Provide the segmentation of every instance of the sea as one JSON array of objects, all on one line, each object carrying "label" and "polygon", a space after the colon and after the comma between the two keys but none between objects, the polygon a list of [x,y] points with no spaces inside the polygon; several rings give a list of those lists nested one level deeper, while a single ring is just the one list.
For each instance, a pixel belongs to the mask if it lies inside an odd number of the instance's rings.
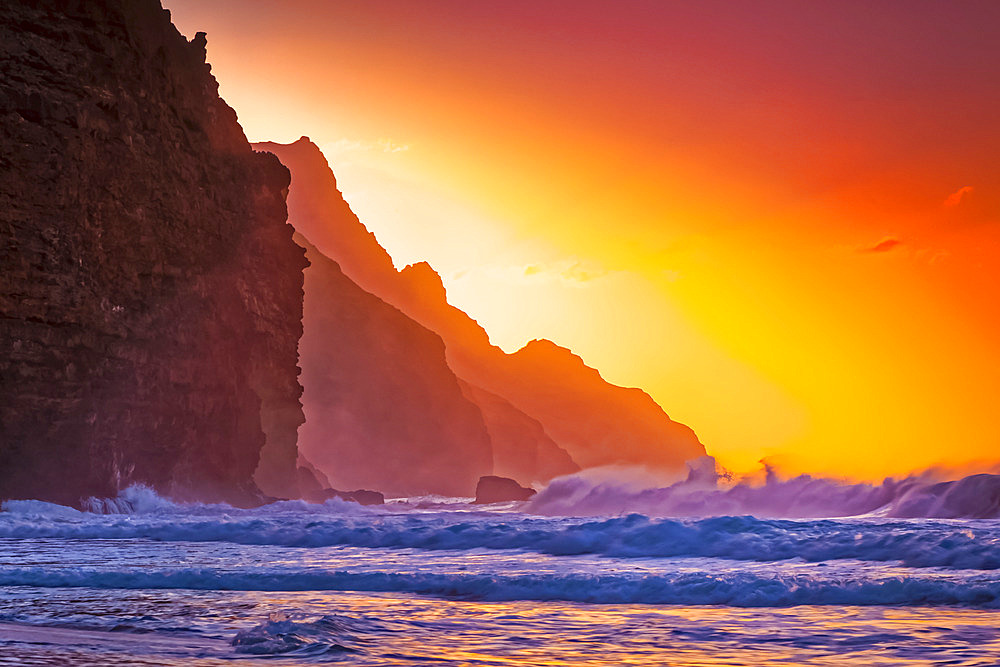
[{"label": "sea", "polygon": [[893,517],[883,510],[842,518],[770,518],[739,513],[677,516],[676,505],[658,513],[650,496],[603,494],[603,504],[546,491],[529,502],[475,505],[470,498],[404,497],[368,507],[333,499],[319,505],[286,500],[252,509],[171,502],[142,487],[130,487],[115,499],[92,500],[85,511],[38,501],[7,501],[0,512],[0,665],[453,665],[1000,665],[1000,519]]}]

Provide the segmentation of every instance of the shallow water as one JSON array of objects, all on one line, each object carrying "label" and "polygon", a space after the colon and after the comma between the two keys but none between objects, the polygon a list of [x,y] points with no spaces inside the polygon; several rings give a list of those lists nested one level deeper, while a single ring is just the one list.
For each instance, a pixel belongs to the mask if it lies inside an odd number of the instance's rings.
[{"label": "shallow water", "polygon": [[248,511],[219,506],[179,506],[142,494],[112,508],[129,513],[95,515],[35,502],[8,503],[0,516],[0,664],[310,664],[328,662],[362,665],[653,665],[832,665],[1000,665],[1000,522],[989,520],[762,520],[746,517],[675,520],[640,516],[575,518],[533,516],[508,505],[485,509],[460,503],[401,503],[373,509],[334,501],[320,506],[286,502]]}]

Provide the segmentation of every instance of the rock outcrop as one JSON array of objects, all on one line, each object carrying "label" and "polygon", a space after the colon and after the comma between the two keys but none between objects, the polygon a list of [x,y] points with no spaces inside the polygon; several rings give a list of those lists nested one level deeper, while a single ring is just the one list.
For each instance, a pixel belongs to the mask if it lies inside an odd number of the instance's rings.
[{"label": "rock outcrop", "polygon": [[372,487],[394,496],[427,494],[468,495],[479,477],[493,470],[490,438],[478,407],[467,399],[445,359],[445,346],[440,337],[382,300],[360,288],[343,273],[337,263],[323,255],[299,234],[295,239],[306,248],[310,265],[305,274],[304,334],[300,346],[305,422],[299,433],[300,453],[326,474],[329,486],[341,488]]},{"label": "rock outcrop", "polygon": [[484,476],[478,481],[476,489],[475,504],[486,504],[527,500],[536,494],[535,490],[521,486],[516,480],[498,476]]},{"label": "rock outcrop", "polygon": [[77,504],[86,496],[111,496],[130,483],[143,483],[174,497],[248,504],[261,499],[254,472],[265,494],[296,496],[296,429],[302,421],[296,347],[301,330],[303,250],[293,242],[284,204],[290,175],[274,156],[253,152],[206,63],[204,33],[186,41],[156,0],[5,0],[0,6],[0,424],[0,496]]},{"label": "rock outcrop", "polygon": [[[481,408],[494,441],[495,467],[525,480],[542,481],[589,466],[628,463],[683,469],[684,461],[706,454],[703,446],[690,428],[673,421],[644,391],[609,384],[575,354],[548,341],[535,341],[511,356],[490,343],[487,332],[467,314],[448,303],[444,286],[435,270],[423,261],[397,272],[388,254],[350,209],[337,188],[335,177],[319,148],[305,137],[289,145],[266,143],[255,146],[275,153],[292,172],[293,181],[288,200],[289,219],[299,232],[306,234],[324,254],[337,261],[347,276],[436,333],[446,342],[448,366],[467,384],[467,393]],[[540,423],[544,437],[528,425]],[[510,467],[513,458],[521,458],[517,469]]]},{"label": "rock outcrop", "polygon": [[313,503],[322,503],[333,498],[354,502],[364,505],[371,505],[384,504],[385,498],[381,492],[370,490],[343,491],[332,488],[326,476],[300,455],[298,472],[299,476],[299,490],[301,499]]}]

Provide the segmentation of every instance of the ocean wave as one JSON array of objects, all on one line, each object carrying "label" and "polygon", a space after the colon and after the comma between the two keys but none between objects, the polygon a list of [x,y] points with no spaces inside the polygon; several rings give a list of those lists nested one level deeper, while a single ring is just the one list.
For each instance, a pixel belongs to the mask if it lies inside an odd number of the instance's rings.
[{"label": "ocean wave", "polygon": [[213,542],[307,548],[340,546],[367,548],[430,550],[516,550],[556,556],[595,555],[620,558],[706,557],[765,562],[799,558],[808,562],[847,559],[866,561],[898,561],[909,567],[991,570],[1000,568],[1000,524],[993,521],[920,521],[873,519],[819,520],[758,519],[751,517],[716,517],[705,519],[654,519],[640,515],[591,520],[532,516],[520,514],[463,513],[343,515],[288,510],[281,512],[269,511],[236,515],[93,515],[87,514],[50,516],[0,512],[0,538],[25,539],[146,539],[167,542]]},{"label": "ocean wave", "polygon": [[778,518],[822,518],[876,515],[897,518],[950,518],[991,519],[1000,518],[1000,474],[974,474],[957,480],[941,481],[933,470],[899,479],[888,478],[879,483],[852,483],[841,480],[801,475],[783,480],[772,468],[765,467],[763,479],[752,477],[735,481],[718,467],[714,459],[706,456],[688,463],[689,472],[686,478],[666,485],[658,484],[642,469],[619,467],[587,470],[554,480],[529,502],[528,511],[548,515],[595,516],[629,512],[662,517],[701,517],[735,515]]},{"label": "ocean wave", "polygon": [[351,618],[327,615],[311,621],[294,620],[282,612],[271,613],[266,621],[252,628],[238,632],[231,643],[236,653],[263,656],[275,656],[305,658],[335,657],[344,653],[354,653],[359,650],[352,645],[357,639],[352,633],[355,623]]},{"label": "ocean wave", "polygon": [[[588,470],[555,479],[529,502],[517,503],[506,509],[548,516],[576,517],[639,514],[652,517],[694,518],[749,515],[760,518],[838,518],[872,516],[900,518],[1000,519],[1000,474],[973,474],[956,480],[940,481],[938,471],[931,470],[900,479],[887,478],[877,485],[801,475],[784,480],[772,468],[766,467],[762,478],[752,476],[735,481],[709,455],[688,463],[688,477],[664,485],[657,483],[659,476],[639,467],[613,466]],[[85,514],[162,514],[249,516],[282,514],[292,511],[338,515],[380,515],[399,512],[464,512],[483,510],[468,499],[433,496],[399,499],[380,506],[367,507],[335,497],[319,505],[300,500],[280,501],[252,509],[239,509],[223,504],[179,503],[163,497],[144,485],[134,485],[122,490],[116,498],[87,498],[81,503]],[[8,500],[1,503],[4,512],[45,517],[73,518],[81,514],[79,510],[36,500]]]},{"label": "ocean wave", "polygon": [[[850,496],[823,492],[830,481],[798,478],[782,482],[773,478],[760,487],[719,489],[714,461],[707,459],[695,464],[684,482],[660,489],[628,488],[620,474],[612,478],[583,475],[557,479],[523,509],[546,514],[489,511],[462,505],[424,507],[415,502],[366,507],[334,498],[321,505],[287,500],[253,509],[238,509],[225,505],[175,503],[144,487],[130,487],[112,501],[91,501],[90,513],[39,501],[6,501],[0,514],[0,539],[142,539],[169,542],[211,542],[305,548],[344,547],[438,551],[494,550],[531,552],[554,556],[593,555],[626,559],[701,557],[763,562],[799,559],[809,562],[848,560],[901,563],[909,567],[984,570],[1000,569],[1000,522],[988,520],[895,519],[884,515],[841,519],[769,519],[738,515],[701,518],[654,518],[656,505],[682,502],[715,503],[716,509],[739,510],[763,501],[808,507],[824,501],[829,508]],[[898,512],[923,515],[958,505],[991,508],[996,475],[974,475],[952,483],[896,485],[893,503]],[[563,516],[562,506],[572,504],[579,513],[631,504],[647,510],[646,514],[596,518]],[[889,484],[853,494],[867,505],[880,505]]]},{"label": "ocean wave", "polygon": [[[659,574],[591,574],[581,573],[533,575],[360,572],[282,569],[227,571],[207,569],[124,569],[66,568],[55,571],[49,568],[24,567],[0,569],[0,586],[79,587],[106,589],[174,589],[256,591],[347,591],[404,593],[483,601],[510,601],[521,600],[605,603],[726,605],[744,607],[782,607],[798,605],[891,605],[964,606],[993,609],[1000,608],[1000,581],[989,579],[895,576],[876,578],[863,576],[820,578],[813,575],[763,575],[753,572],[675,572]],[[278,635],[299,633],[303,628],[266,625],[256,631],[262,651],[281,652],[279,648],[290,648],[296,641]],[[247,635],[245,647],[255,643]]]},{"label": "ocean wave", "polygon": [[[87,498],[82,503],[84,513],[102,515],[173,515],[202,516],[250,516],[284,514],[289,512],[365,515],[375,511],[375,507],[362,506],[358,503],[335,497],[320,503],[313,503],[303,500],[281,500],[253,508],[245,509],[221,503],[177,502],[159,495],[154,489],[141,484],[134,484],[124,489],[114,498]],[[15,513],[39,513],[43,515],[58,514],[60,506],[38,501],[4,501],[2,508]],[[64,508],[75,512],[72,508]]]},{"label": "ocean wave", "polygon": [[5,500],[0,506],[0,510],[8,515],[31,517],[38,517],[44,519],[58,518],[71,519],[83,518],[84,513],[74,508],[38,500]]}]

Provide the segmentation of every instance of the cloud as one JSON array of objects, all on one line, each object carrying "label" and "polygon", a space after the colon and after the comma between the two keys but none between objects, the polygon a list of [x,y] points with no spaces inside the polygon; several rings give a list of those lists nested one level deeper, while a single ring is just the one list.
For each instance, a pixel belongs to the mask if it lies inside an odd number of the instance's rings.
[{"label": "cloud", "polygon": [[545,280],[557,280],[565,284],[579,286],[583,284],[602,277],[608,274],[607,270],[597,265],[577,260],[565,260],[565,261],[548,264],[534,264],[523,267],[523,276],[528,277],[533,277]]},{"label": "cloud", "polygon": [[560,283],[565,286],[581,288],[612,273],[595,262],[573,258],[568,258],[562,260],[527,264],[495,265],[483,267],[479,269],[496,279],[504,282],[525,285],[534,285]]},{"label": "cloud", "polygon": [[387,139],[380,139],[375,143],[381,148],[382,152],[391,153],[395,153],[408,151],[410,148],[408,144],[399,144]]},{"label": "cloud", "polygon": [[563,281],[575,283],[585,283],[603,277],[609,273],[605,268],[595,265],[586,265],[582,262],[577,261],[559,270],[559,276]]},{"label": "cloud", "polygon": [[963,186],[947,197],[943,203],[944,206],[949,207],[954,207],[960,204],[965,196],[973,192],[974,188],[971,186]]},{"label": "cloud", "polygon": [[861,249],[860,252],[871,253],[882,253],[891,251],[895,249],[903,243],[901,240],[891,237],[887,237],[874,245]]},{"label": "cloud", "polygon": [[328,144],[324,147],[324,151],[332,153],[363,152],[372,152],[395,153],[408,151],[410,148],[408,144],[399,144],[390,139],[380,138],[374,141],[366,141],[342,138]]},{"label": "cloud", "polygon": [[541,265],[536,264],[534,265],[525,266],[522,273],[526,276],[530,276],[543,273],[546,269]]},{"label": "cloud", "polygon": [[933,265],[947,261],[952,257],[952,254],[946,250],[940,249],[927,248],[925,249],[916,250],[915,256],[917,260],[925,262],[928,264]]},{"label": "cloud", "polygon": [[671,283],[676,282],[681,279],[682,275],[681,272],[675,269],[665,269],[660,272],[660,277]]}]

